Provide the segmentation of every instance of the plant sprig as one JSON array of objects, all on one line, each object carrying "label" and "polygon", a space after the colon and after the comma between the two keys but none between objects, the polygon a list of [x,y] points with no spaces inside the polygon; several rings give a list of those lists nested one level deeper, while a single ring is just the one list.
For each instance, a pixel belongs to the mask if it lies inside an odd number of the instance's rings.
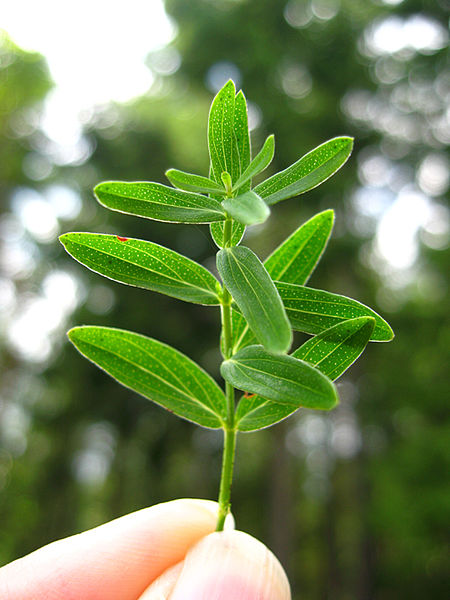
[{"label": "plant sprig", "polygon": [[[208,136],[210,171],[208,178],[170,168],[165,174],[174,188],[151,182],[103,182],[93,192],[102,205],[113,210],[155,220],[177,223],[209,224],[212,237],[217,246],[217,269],[222,282],[200,264],[172,250],[147,241],[90,233],[67,233],[60,238],[67,252],[88,268],[115,281],[168,295],[189,302],[220,307],[223,391],[208,373],[184,354],[159,341],[128,331],[106,327],[89,326],[75,327],[68,332],[69,339],[82,354],[122,384],[181,417],[204,427],[224,430],[224,444],[217,529],[221,531],[230,508],[230,496],[237,432],[249,432],[274,425],[302,407],[330,411],[339,401],[334,381],[344,373],[363,351],[369,341],[390,341],[393,337],[392,328],[378,314],[358,301],[305,286],[328,243],[334,220],[333,210],[322,211],[293,232],[263,263],[252,250],[240,244],[246,227],[266,221],[270,214],[270,206],[308,191],[324,182],[346,162],[352,150],[353,139],[345,136],[331,139],[311,151],[285,170],[275,174],[253,188],[251,180],[269,166],[274,154],[274,135],[269,136],[258,154],[251,160],[246,100],[241,90],[236,94],[234,82],[228,81],[213,100],[209,115]],[[313,336],[291,353],[292,330],[302,331]],[[234,395],[237,389],[243,393],[236,404]]]}]

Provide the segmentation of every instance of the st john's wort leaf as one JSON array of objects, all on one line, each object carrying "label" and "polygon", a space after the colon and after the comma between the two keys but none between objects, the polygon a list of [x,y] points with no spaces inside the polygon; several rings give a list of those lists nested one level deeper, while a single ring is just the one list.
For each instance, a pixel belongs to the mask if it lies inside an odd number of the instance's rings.
[{"label": "st john's wort leaf", "polygon": [[[250,139],[248,125],[248,119],[246,99],[242,91],[239,91],[235,98],[232,133],[233,142],[231,151],[225,150],[234,166],[234,175],[236,179],[241,175],[250,163]],[[210,178],[221,184],[221,179],[220,162],[217,158],[218,149],[214,147],[210,149],[211,158],[210,173]],[[210,228],[211,235],[214,241],[219,248],[224,248],[224,242],[223,236],[224,228],[224,221],[220,221],[211,223]],[[232,227],[231,245],[236,246],[241,241],[245,231],[245,225],[233,220]],[[211,107],[209,128],[213,131],[213,121],[220,117],[217,113],[219,107]],[[250,180],[239,188],[239,192],[242,193],[250,190]],[[215,162],[217,174],[214,170],[212,156],[216,156]],[[211,196],[218,200],[222,200],[222,196],[216,195]],[[209,142],[212,146],[212,137]],[[228,117],[230,117],[230,112],[228,109]],[[230,98],[227,105],[231,104]],[[233,172],[230,172],[233,178]],[[229,82],[225,87],[231,83]]]},{"label": "st john's wort leaf", "polygon": [[290,347],[292,339],[292,331],[282,303],[274,283],[258,258],[250,249],[242,246],[219,250],[217,257],[217,269],[225,284],[259,342],[271,352],[280,353],[286,352]]},{"label": "st john's wort leaf", "polygon": [[124,330],[103,327],[85,326],[71,329],[68,333],[69,339],[83,355],[114,378],[120,383],[179,416],[202,426],[215,429],[222,427],[226,417],[226,402],[223,392],[209,375],[188,357],[167,345],[151,338]]},{"label": "st john's wort leaf", "polygon": [[280,245],[264,262],[265,267],[274,280],[303,285],[307,282],[326,247],[332,230],[334,219],[334,210],[326,210],[316,215],[301,226]]},{"label": "st john's wort leaf", "polygon": [[255,176],[268,167],[272,160],[274,155],[275,145],[274,136],[270,135],[266,140],[262,148],[255,158],[251,162],[235,183],[233,187],[234,189],[238,189],[245,183],[249,182]]},{"label": "st john's wort leaf", "polygon": [[260,345],[245,347],[221,365],[221,373],[225,380],[237,388],[247,392],[257,394],[269,400],[295,408],[304,407],[325,410],[329,410],[337,404],[338,400],[336,389],[330,380],[317,369],[303,361],[287,355],[275,355],[268,352]]},{"label": "st john's wort leaf", "polygon": [[233,198],[227,198],[222,201],[222,206],[233,219],[245,225],[250,225],[262,223],[270,216],[270,209],[258,195],[251,190]]},{"label": "st john's wort leaf", "polygon": [[225,195],[226,191],[223,186],[208,178],[193,174],[188,173],[175,169],[169,169],[165,174],[172,185],[177,188],[182,190],[201,193],[221,194]]},{"label": "st john's wort leaf", "polygon": [[104,206],[116,211],[165,222],[190,223],[208,223],[225,220],[225,212],[217,200],[201,195],[175,189],[161,184],[149,182],[103,182],[96,186],[94,192],[99,202]]},{"label": "st john's wort leaf", "polygon": [[342,375],[356,360],[364,350],[371,337],[375,324],[375,319],[371,317],[360,317],[341,322],[310,339],[296,350],[292,355],[313,365],[333,381]]},{"label": "st john's wort leaf", "polygon": [[349,137],[337,137],[326,142],[311,151],[285,170],[274,175],[257,186],[254,191],[263,198],[269,206],[285,199],[291,198],[312,189],[322,183],[337,171],[347,161],[353,146],[353,139]]},{"label": "st john's wort leaf", "polygon": [[[334,223],[334,212],[330,209],[316,215],[301,226],[274,251],[263,263],[272,279],[290,283],[305,284],[311,275],[327,244]],[[248,345],[257,343],[242,315],[233,310],[232,323],[233,353]]]},{"label": "st john's wort leaf", "polygon": [[212,168],[215,181],[219,182],[223,172],[227,172],[231,175],[232,181],[236,181],[240,174],[238,150],[236,140],[234,133],[234,127],[236,92],[234,84],[230,79],[217,94],[212,103],[210,110],[208,128],[208,143]]},{"label": "st john's wort leaf", "polygon": [[118,282],[158,292],[190,302],[212,305],[220,304],[216,288],[218,281],[209,271],[199,264],[176,252],[151,242],[141,240],[124,238],[111,235],[83,233],[66,233],[59,238],[69,254],[82,264],[94,271]]},{"label": "st john's wort leaf", "polygon": [[374,311],[356,300],[336,294],[299,285],[281,282],[274,282],[283,301],[289,319],[294,330],[312,334],[318,334],[343,321],[357,317],[368,316],[375,319],[375,326],[370,341],[384,342],[392,340],[394,336],[393,332],[388,323]]}]

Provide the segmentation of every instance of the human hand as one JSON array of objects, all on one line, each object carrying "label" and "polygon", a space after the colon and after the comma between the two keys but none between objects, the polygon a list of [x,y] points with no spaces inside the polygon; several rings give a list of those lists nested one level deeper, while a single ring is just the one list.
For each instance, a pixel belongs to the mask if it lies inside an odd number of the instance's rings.
[{"label": "human hand", "polygon": [[214,532],[218,505],[213,501],[184,499],[157,505],[125,516],[86,532],[50,544],[0,569],[0,599],[8,600],[291,600],[289,584],[281,566],[272,553],[259,541],[245,533],[228,529],[221,533]]}]

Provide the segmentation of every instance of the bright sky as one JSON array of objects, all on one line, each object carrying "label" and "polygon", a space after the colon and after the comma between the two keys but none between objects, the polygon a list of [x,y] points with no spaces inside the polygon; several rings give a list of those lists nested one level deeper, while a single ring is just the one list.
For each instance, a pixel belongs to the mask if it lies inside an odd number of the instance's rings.
[{"label": "bright sky", "polygon": [[58,87],[49,99],[44,127],[48,134],[63,145],[73,143],[80,132],[77,118],[79,111],[111,100],[125,101],[144,93],[152,83],[152,75],[144,63],[148,53],[167,44],[175,33],[174,26],[165,14],[162,0],[79,0],[75,1],[47,0],[13,0],[0,3],[0,25],[21,48],[42,52],[47,59],[52,76]]}]

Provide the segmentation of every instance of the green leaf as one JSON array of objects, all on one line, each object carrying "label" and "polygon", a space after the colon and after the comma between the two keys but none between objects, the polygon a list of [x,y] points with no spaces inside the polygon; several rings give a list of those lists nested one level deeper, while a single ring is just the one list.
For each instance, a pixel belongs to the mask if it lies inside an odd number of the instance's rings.
[{"label": "green leaf", "polygon": [[245,348],[221,364],[221,373],[225,380],[237,388],[248,392],[260,395],[269,400],[295,408],[303,407],[326,410],[333,408],[338,402],[337,392],[331,381],[317,369],[305,362],[291,356],[283,355],[274,355],[266,351],[263,347],[258,345]]},{"label": "green leaf", "polygon": [[209,271],[199,264],[176,252],[151,242],[141,240],[124,238],[111,235],[83,233],[66,233],[59,238],[69,254],[82,264],[94,271],[118,282],[158,292],[190,302],[211,305],[220,304],[216,287],[219,282]]},{"label": "green leaf", "polygon": [[353,138],[347,137],[337,137],[326,142],[311,151],[285,170],[274,175],[257,186],[254,191],[263,198],[269,206],[283,200],[296,196],[314,188],[323,182],[336,172],[346,161],[350,154],[353,146]]},{"label": "green leaf", "polygon": [[332,230],[334,219],[334,210],[326,210],[316,215],[301,226],[276,249],[264,262],[265,267],[274,280],[303,285],[307,282],[326,247]]},{"label": "green leaf", "polygon": [[209,375],[188,357],[167,345],[142,335],[123,330],[104,327],[85,326],[71,329],[68,333],[69,339],[83,355],[122,384],[179,416],[203,426],[215,429],[223,427],[226,416],[226,402],[223,392]]},{"label": "green leaf", "polygon": [[217,268],[224,283],[250,326],[258,341],[270,351],[277,353],[285,352],[289,349],[292,339],[292,332],[284,308],[273,281],[256,255],[248,248],[240,246],[220,250],[217,255]]},{"label": "green leaf", "polygon": [[[224,229],[225,221],[210,223],[210,232],[213,239],[216,244],[220,248],[224,248]],[[239,244],[243,237],[246,228],[243,224],[233,220],[232,224],[231,245],[236,246]]]},{"label": "green leaf", "polygon": [[274,282],[283,301],[289,319],[294,330],[312,334],[318,334],[343,321],[363,316],[368,316],[375,319],[375,326],[370,340],[381,342],[390,341],[394,336],[393,331],[386,321],[370,308],[359,302],[350,298],[324,291],[293,284],[281,282]]},{"label": "green leaf", "polygon": [[306,361],[316,367],[333,381],[342,375],[361,354],[369,341],[375,326],[375,320],[371,317],[361,317],[341,322],[310,339],[296,350],[292,355],[297,358]]},{"label": "green leaf", "polygon": [[266,140],[262,148],[255,158],[251,162],[236,182],[233,189],[237,189],[249,181],[255,176],[267,168],[273,159],[275,147],[275,139],[273,135],[270,135]]},{"label": "green leaf", "polygon": [[258,395],[243,395],[238,404],[235,415],[235,421],[238,431],[245,432],[249,432],[259,430],[273,425],[283,420],[298,410],[299,407],[295,405],[282,404],[264,398]]},{"label": "green leaf", "polygon": [[236,181],[240,174],[238,150],[236,138],[234,132],[235,100],[236,93],[234,84],[230,79],[217,94],[212,103],[209,116],[208,131],[208,143],[212,168],[214,175],[213,179],[219,182],[222,172],[227,172],[231,175],[232,181]]},{"label": "green leaf", "polygon": [[[245,97],[242,91],[239,91],[235,98],[232,133],[233,141],[233,151],[229,153],[233,156],[233,164],[237,165],[235,175],[236,180],[246,168],[250,162],[250,139],[248,125],[247,105]],[[211,223],[210,228],[211,235],[214,241],[219,248],[224,248],[224,242],[223,237],[224,221]],[[233,221],[232,228],[231,244],[235,246],[239,244],[245,232],[245,226],[241,223]],[[222,171],[215,173],[211,158],[210,173],[210,178],[220,182]],[[209,125],[212,127],[212,120],[217,117],[217,110],[212,108],[210,114],[210,121]],[[240,192],[250,191],[250,181],[240,187]],[[219,201],[223,199],[219,196],[215,196]],[[212,138],[208,141],[212,144]],[[230,98],[227,102],[231,103]],[[227,85],[231,85],[229,81]]]},{"label": "green leaf", "polygon": [[219,202],[215,199],[192,193],[178,190],[161,184],[149,182],[103,182],[95,187],[94,192],[99,202],[106,207],[116,211],[161,221],[184,223],[209,223],[224,220],[226,215]]},{"label": "green leaf", "polygon": [[203,193],[221,194],[225,195],[226,191],[223,186],[208,178],[193,174],[188,173],[175,169],[169,169],[165,174],[172,185],[181,190]]},{"label": "green leaf", "polygon": [[222,201],[223,208],[237,221],[245,225],[250,225],[262,223],[270,216],[270,210],[263,200],[258,195],[252,191],[248,191],[233,198],[227,198]]},{"label": "green leaf", "polygon": [[[305,284],[311,275],[327,244],[333,225],[334,213],[331,209],[318,214],[305,223],[299,228],[287,239],[265,260],[264,265],[272,279],[292,283]],[[233,310],[232,321],[233,353],[248,345],[256,343],[256,339],[250,331],[244,317],[239,313]]]}]

